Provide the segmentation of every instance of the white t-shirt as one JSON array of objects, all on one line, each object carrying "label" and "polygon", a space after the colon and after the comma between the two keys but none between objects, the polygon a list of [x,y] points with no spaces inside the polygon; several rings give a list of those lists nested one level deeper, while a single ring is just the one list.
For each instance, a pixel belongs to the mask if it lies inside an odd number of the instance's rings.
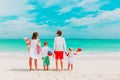
[{"label": "white t-shirt", "polygon": [[50,48],[46,46],[42,48],[41,51],[41,56],[44,57],[48,56],[48,51],[51,51],[52,52]]},{"label": "white t-shirt", "polygon": [[54,42],[54,50],[57,51],[66,51],[66,43],[64,38],[62,37],[55,37]]}]

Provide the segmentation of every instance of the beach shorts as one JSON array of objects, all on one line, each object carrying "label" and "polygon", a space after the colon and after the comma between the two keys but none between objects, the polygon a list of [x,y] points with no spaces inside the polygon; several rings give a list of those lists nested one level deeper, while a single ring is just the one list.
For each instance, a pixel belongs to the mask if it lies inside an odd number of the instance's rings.
[{"label": "beach shorts", "polygon": [[43,65],[50,65],[50,61],[49,56],[47,56],[43,58]]},{"label": "beach shorts", "polygon": [[54,51],[55,55],[55,59],[63,59],[63,53],[65,52],[61,51]]}]

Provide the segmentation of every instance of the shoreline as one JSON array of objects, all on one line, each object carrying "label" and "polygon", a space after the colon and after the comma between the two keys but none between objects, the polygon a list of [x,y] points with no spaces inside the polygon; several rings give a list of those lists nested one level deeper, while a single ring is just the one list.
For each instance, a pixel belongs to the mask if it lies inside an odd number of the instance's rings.
[{"label": "shoreline", "polygon": [[[105,56],[109,55],[113,55],[111,56],[118,55],[116,56],[120,55],[120,51],[83,51],[78,54],[80,55],[87,55],[85,56],[90,55],[107,55]],[[27,50],[25,51],[8,51],[10,52],[6,51],[0,51],[0,55],[25,55],[29,54]]]}]

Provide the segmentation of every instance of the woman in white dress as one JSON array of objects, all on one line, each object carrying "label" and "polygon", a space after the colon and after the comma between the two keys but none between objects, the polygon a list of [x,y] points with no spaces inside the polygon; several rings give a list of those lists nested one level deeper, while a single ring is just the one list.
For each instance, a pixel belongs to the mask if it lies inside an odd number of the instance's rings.
[{"label": "woman in white dress", "polygon": [[38,38],[38,32],[34,32],[32,36],[32,39],[30,41],[30,48],[29,61],[29,66],[31,71],[32,69],[32,60],[34,60],[35,71],[36,70],[37,70],[38,63],[37,62],[38,56],[37,49],[37,45],[41,46],[40,45],[40,40]]}]

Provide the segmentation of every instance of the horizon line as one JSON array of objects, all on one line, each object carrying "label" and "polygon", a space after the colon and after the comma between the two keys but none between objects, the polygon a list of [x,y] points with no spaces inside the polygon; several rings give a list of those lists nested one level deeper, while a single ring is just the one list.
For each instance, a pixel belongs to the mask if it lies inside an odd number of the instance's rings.
[{"label": "horizon line", "polygon": [[[78,40],[120,40],[120,39],[116,38],[117,39],[107,38],[65,38],[65,39]],[[10,40],[14,39],[21,40],[23,38],[0,38],[0,40],[5,40],[12,39]],[[38,38],[41,39],[51,39],[51,40],[55,38]]]}]

